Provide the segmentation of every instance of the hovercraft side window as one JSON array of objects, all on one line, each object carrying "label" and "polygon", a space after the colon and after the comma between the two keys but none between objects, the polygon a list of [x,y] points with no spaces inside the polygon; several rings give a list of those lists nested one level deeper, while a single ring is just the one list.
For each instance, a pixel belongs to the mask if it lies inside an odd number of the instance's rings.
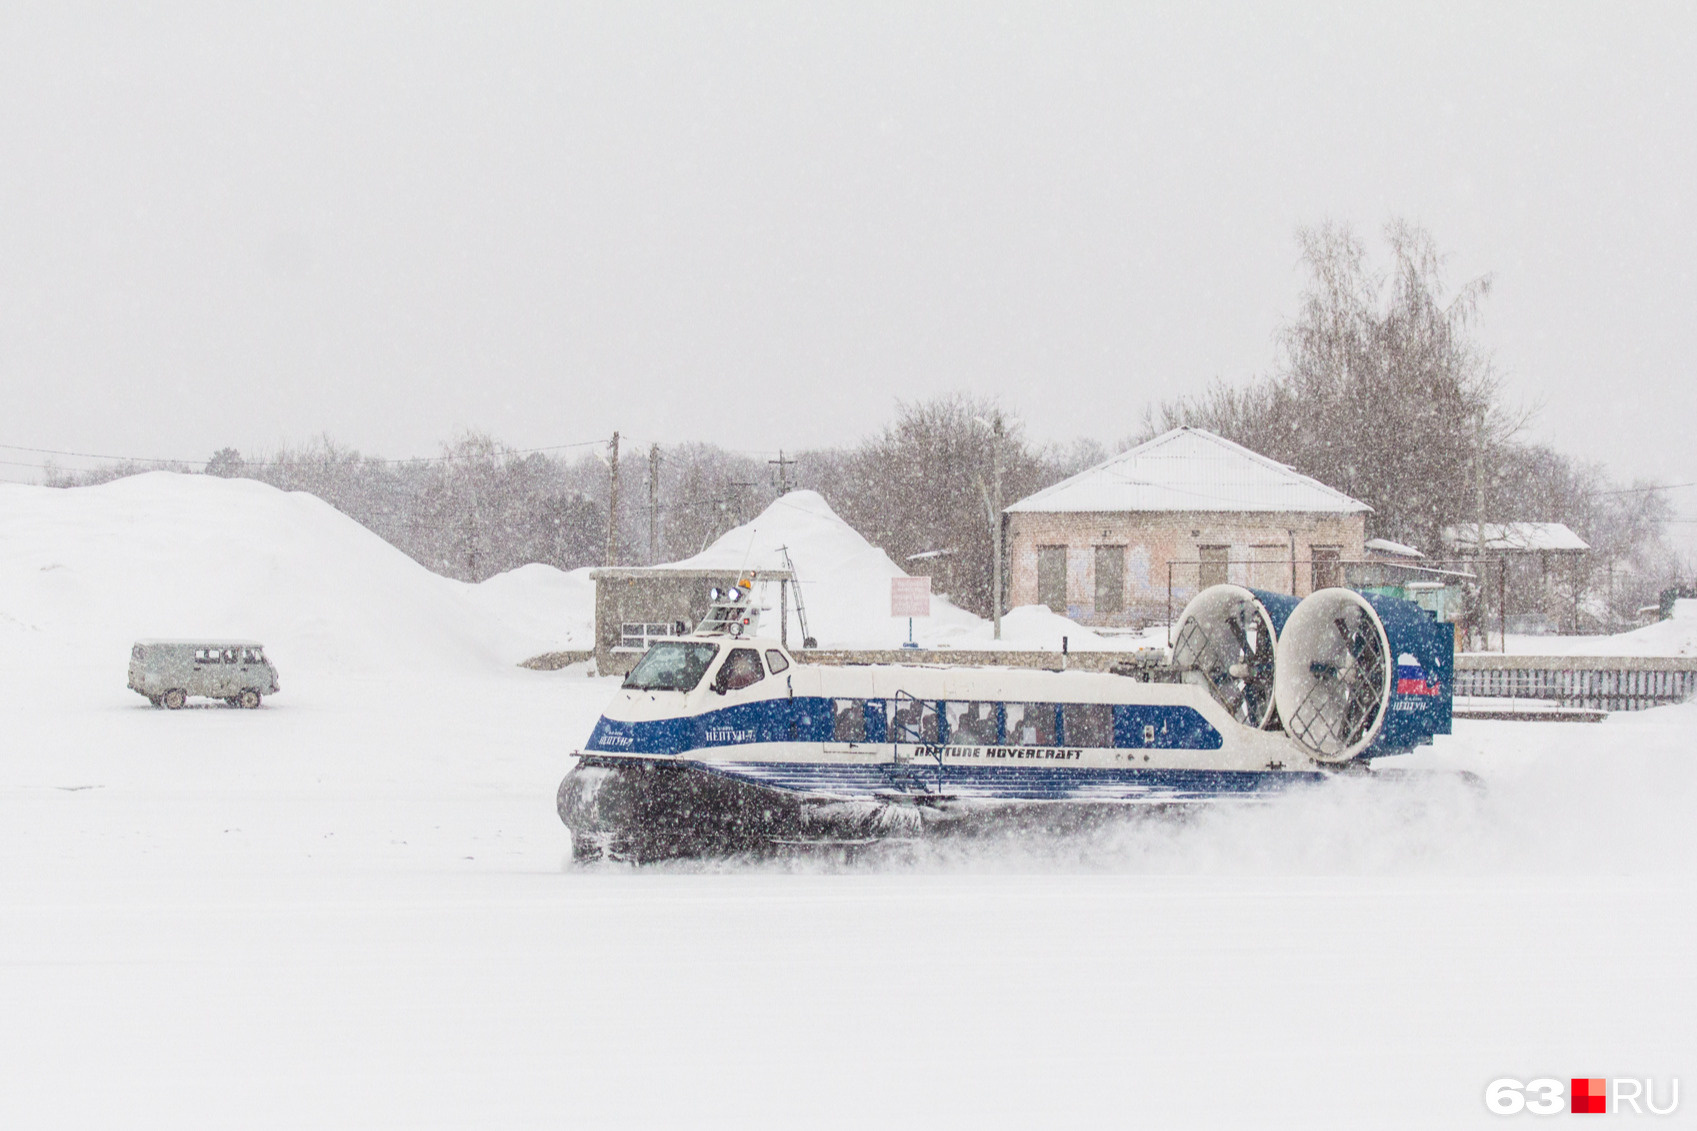
[{"label": "hovercraft side window", "polygon": [[717,677],[716,686],[725,692],[744,689],[763,679],[765,674],[756,650],[749,648],[737,648],[730,652]]},{"label": "hovercraft side window", "polygon": [[950,701],[943,704],[948,727],[948,744],[963,746],[995,746],[998,740],[997,704],[990,702],[966,701]]},{"label": "hovercraft side window", "polygon": [[1056,725],[1057,709],[1054,703],[1008,703],[1005,708],[1006,718],[1007,742],[1011,745],[1034,746],[1052,746],[1056,744]]},{"label": "hovercraft side window", "polygon": [[644,690],[691,691],[698,685],[718,651],[718,645],[689,642],[661,642],[653,645],[626,677],[622,685],[625,689]]},{"label": "hovercraft side window", "polygon": [[1108,704],[1078,703],[1067,703],[1062,705],[1063,740],[1068,747],[1110,748],[1115,746],[1115,738],[1112,706]]},{"label": "hovercraft side window", "polygon": [[913,743],[936,744],[939,740],[939,723],[936,703],[903,696],[886,701],[888,713],[887,741],[895,743]]},{"label": "hovercraft side window", "polygon": [[863,701],[855,699],[835,699],[834,704],[833,740],[840,742],[862,742],[866,740],[866,705]]}]

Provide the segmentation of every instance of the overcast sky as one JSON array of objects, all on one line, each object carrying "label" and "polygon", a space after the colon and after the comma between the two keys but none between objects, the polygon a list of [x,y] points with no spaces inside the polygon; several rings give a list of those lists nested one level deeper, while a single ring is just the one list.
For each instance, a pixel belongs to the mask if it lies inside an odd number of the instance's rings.
[{"label": "overcast sky", "polygon": [[[1696,282],[1697,8],[1647,5],[1174,6],[944,5],[235,5],[94,7],[10,2],[0,9],[0,444],[201,460],[225,444],[252,452],[326,433],[371,455],[424,455],[468,427],[524,447],[583,441],[621,429],[634,443],[703,439],[750,451],[854,442],[889,419],[894,401],[964,388],[999,397],[1040,440],[1132,433],[1147,402],[1264,371],[1301,286],[1293,229],[1331,218],[1373,234],[1393,214],[1426,224],[1448,255],[1451,281],[1495,277],[1480,332],[1518,400],[1543,405],[1532,432],[1625,478],[1697,481]],[[1694,490],[1674,496],[1683,514],[1697,515]]]}]

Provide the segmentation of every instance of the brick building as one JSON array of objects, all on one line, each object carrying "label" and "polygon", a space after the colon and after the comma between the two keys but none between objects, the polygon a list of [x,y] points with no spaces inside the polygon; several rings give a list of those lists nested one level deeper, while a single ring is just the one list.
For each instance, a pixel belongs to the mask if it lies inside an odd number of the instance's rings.
[{"label": "brick building", "polygon": [[1362,558],[1368,505],[1206,430],[1180,427],[1009,506],[1005,511],[1009,606],[1041,604],[1092,626],[1138,625],[1164,620],[1170,601],[1178,608],[1202,587],[1225,581],[1300,595],[1343,581],[1338,563]]}]

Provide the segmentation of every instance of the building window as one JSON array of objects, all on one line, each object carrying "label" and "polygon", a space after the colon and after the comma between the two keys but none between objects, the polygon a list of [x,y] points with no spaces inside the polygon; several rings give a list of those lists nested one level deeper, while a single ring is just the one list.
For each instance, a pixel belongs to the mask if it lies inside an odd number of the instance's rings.
[{"label": "building window", "polygon": [[1065,615],[1067,602],[1066,569],[1067,548],[1063,546],[1039,546],[1037,550],[1037,593],[1038,603],[1046,606],[1054,612]]},{"label": "building window", "polygon": [[1279,592],[1294,592],[1294,578],[1288,545],[1282,544],[1258,544],[1251,547],[1251,587]]},{"label": "building window", "polygon": [[1122,545],[1095,546],[1095,592],[1094,613],[1099,616],[1119,614],[1124,610],[1124,593],[1126,546]]},{"label": "building window", "polygon": [[1223,545],[1201,545],[1198,549],[1200,562],[1198,579],[1199,587],[1204,588],[1214,585],[1225,584],[1227,580],[1227,564],[1231,547]]},{"label": "building window", "polygon": [[1341,585],[1341,547],[1333,546],[1311,546],[1312,570],[1312,586],[1315,590]]}]

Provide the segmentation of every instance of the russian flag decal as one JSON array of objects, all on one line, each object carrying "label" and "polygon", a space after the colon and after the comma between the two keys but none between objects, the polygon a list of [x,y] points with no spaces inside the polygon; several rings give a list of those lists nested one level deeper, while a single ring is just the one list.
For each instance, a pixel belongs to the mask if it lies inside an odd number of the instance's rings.
[{"label": "russian flag decal", "polygon": [[1410,653],[1403,653],[1398,657],[1396,676],[1396,694],[1403,695],[1436,696],[1441,695],[1441,686],[1437,681],[1430,679],[1417,657]]}]

